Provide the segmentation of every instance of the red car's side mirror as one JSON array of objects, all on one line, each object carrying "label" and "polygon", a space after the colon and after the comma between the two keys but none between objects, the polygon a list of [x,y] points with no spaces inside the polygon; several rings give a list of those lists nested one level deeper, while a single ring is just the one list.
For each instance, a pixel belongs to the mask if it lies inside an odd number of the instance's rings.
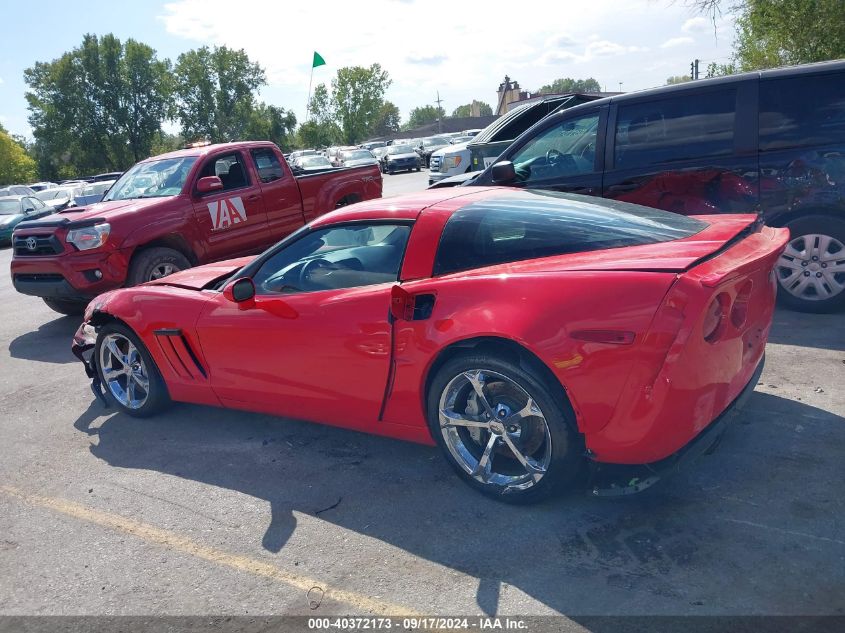
[{"label": "red car's side mirror", "polygon": [[256,293],[255,285],[251,278],[247,277],[243,277],[236,280],[224,288],[223,293],[228,300],[238,304],[243,310],[255,306],[254,298]]},{"label": "red car's side mirror", "polygon": [[206,193],[223,189],[223,184],[221,180],[218,176],[208,176],[199,179],[197,182],[196,189],[198,193]]}]

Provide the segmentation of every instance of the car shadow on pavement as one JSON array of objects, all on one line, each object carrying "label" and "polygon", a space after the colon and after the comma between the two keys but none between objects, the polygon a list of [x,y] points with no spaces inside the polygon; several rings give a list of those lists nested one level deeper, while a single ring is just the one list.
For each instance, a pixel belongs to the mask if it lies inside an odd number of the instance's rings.
[{"label": "car shadow on pavement", "polygon": [[[769,342],[776,344],[818,348],[830,350],[845,351],[845,315],[842,311],[828,314],[803,313],[782,308],[778,308],[775,313],[769,337]],[[831,332],[840,332],[840,336],[831,336]]]},{"label": "car shadow on pavement", "polygon": [[[590,498],[584,490],[537,506],[515,507],[482,497],[457,479],[436,449],[314,424],[205,407],[179,405],[161,416],[141,421],[107,411],[95,401],[74,426],[97,439],[89,448],[94,456],[115,467],[152,470],[236,491],[270,502],[268,525],[256,526],[255,538],[267,551],[280,552],[297,526],[294,512],[305,513],[401,549],[413,555],[478,579],[476,602],[481,613],[497,614],[501,592],[517,589],[557,611],[571,615],[606,614],[834,613],[843,603],[845,537],[839,519],[845,515],[845,502],[838,488],[845,475],[845,419],[820,409],[769,394],[755,393],[716,451],[641,495],[612,499]],[[331,556],[329,541],[322,543],[320,557]]]},{"label": "car shadow on pavement", "polygon": [[78,362],[71,352],[71,344],[73,336],[83,319],[79,316],[64,316],[42,324],[36,330],[27,332],[12,340],[9,344],[9,353],[14,358],[55,363],[63,363]]}]

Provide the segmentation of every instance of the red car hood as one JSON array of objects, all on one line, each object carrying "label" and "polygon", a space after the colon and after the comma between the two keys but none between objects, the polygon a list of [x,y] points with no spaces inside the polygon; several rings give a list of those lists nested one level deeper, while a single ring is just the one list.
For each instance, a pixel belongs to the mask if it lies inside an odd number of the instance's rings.
[{"label": "red car hood", "polygon": [[81,207],[74,207],[40,218],[32,223],[49,222],[54,222],[62,220],[67,220],[73,222],[95,218],[102,218],[107,220],[117,214],[130,213],[154,206],[169,198],[153,198],[133,199],[101,202]]},{"label": "red car hood", "polygon": [[231,274],[254,259],[254,256],[250,256],[213,263],[185,270],[154,281],[148,282],[144,285],[164,285],[197,290],[201,289],[213,281]]}]

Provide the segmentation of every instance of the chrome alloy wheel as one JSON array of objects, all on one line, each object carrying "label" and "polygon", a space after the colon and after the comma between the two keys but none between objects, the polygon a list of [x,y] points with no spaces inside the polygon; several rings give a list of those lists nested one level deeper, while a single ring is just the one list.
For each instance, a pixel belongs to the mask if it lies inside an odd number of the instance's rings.
[{"label": "chrome alloy wheel", "polygon": [[119,403],[130,409],[140,409],[145,403],[149,396],[149,375],[142,356],[134,344],[126,337],[118,333],[109,333],[103,338],[99,352],[99,361],[104,381],[110,392]]},{"label": "chrome alloy wheel", "polygon": [[177,266],[171,263],[161,263],[153,268],[149,277],[149,281],[150,281],[162,278],[177,272],[180,270]]},{"label": "chrome alloy wheel", "polygon": [[439,416],[440,430],[448,449],[457,462],[469,475],[482,484],[501,487],[503,493],[525,490],[539,482],[547,471],[552,457],[551,434],[545,417],[533,398],[517,383],[500,373],[479,369],[470,369],[454,377],[444,388],[439,401]]},{"label": "chrome alloy wheel", "polygon": [[778,280],[782,287],[792,295],[800,299],[814,301],[830,299],[845,290],[845,245],[834,237],[821,234],[805,234],[792,239],[779,259],[776,267]]}]

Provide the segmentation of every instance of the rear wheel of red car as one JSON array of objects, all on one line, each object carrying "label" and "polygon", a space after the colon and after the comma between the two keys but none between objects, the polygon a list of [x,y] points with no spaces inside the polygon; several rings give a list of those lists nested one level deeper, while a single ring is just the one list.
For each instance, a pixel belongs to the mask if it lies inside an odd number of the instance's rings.
[{"label": "rear wheel of red car", "polygon": [[160,278],[191,267],[190,261],[179,251],[164,247],[155,247],[142,250],[133,257],[127,278],[127,285],[132,286]]},{"label": "rear wheel of red car", "polygon": [[831,312],[845,307],[845,221],[826,216],[807,216],[789,223],[790,240],[775,267],[776,275],[780,286],[778,296],[781,303],[795,310],[818,313]]},{"label": "rear wheel of red car", "polygon": [[446,362],[433,379],[427,397],[428,422],[432,435],[459,476],[476,489],[489,496],[512,503],[532,503],[566,491],[573,482],[584,464],[582,442],[558,399],[543,379],[517,365],[494,356],[466,354]]},{"label": "rear wheel of red car", "polygon": [[42,299],[48,307],[54,311],[63,315],[78,316],[83,314],[88,301],[81,301],[69,299],[64,299],[46,298],[46,297]]},{"label": "rear wheel of red car", "polygon": [[169,404],[170,400],[164,381],[147,349],[134,332],[124,325],[114,322],[105,325],[99,331],[94,352],[99,375],[108,399],[121,411],[134,417],[148,417],[161,410]]}]

